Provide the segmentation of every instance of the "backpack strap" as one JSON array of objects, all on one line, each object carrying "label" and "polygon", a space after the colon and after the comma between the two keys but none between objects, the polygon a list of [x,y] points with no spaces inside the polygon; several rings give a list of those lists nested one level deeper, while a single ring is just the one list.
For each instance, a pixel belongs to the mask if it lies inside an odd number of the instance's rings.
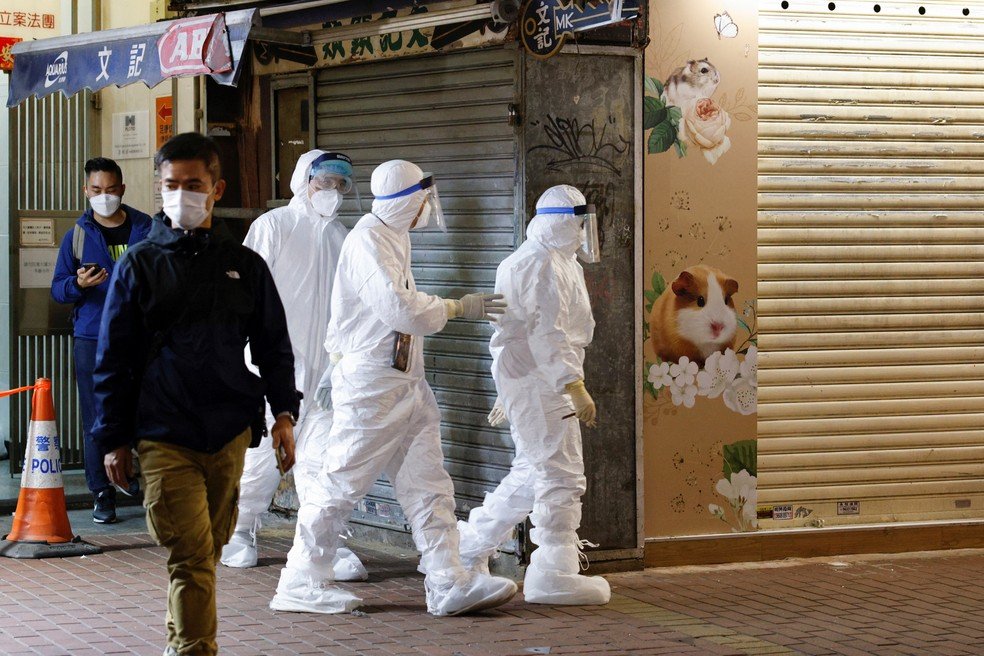
[{"label": "backpack strap", "polygon": [[85,230],[78,225],[73,227],[72,248],[73,255],[81,267],[84,248],[85,238]]}]

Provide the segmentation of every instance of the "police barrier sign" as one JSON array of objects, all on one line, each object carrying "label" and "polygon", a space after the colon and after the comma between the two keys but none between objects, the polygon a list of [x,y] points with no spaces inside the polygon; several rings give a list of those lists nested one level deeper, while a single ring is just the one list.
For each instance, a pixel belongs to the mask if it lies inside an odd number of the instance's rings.
[{"label": "police barrier sign", "polygon": [[56,421],[44,421],[32,420],[29,429],[29,444],[26,445],[22,479],[22,487],[38,489],[59,488],[63,486],[60,452],[60,439],[57,434]]}]

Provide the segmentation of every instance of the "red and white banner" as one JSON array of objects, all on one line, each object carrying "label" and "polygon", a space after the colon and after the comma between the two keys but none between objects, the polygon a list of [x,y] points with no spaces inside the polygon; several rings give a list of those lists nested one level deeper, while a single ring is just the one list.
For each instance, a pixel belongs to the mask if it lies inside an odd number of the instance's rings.
[{"label": "red and white banner", "polygon": [[173,21],[171,25],[157,42],[161,72],[165,76],[221,73],[232,70],[233,62],[224,16],[222,13],[207,16]]}]

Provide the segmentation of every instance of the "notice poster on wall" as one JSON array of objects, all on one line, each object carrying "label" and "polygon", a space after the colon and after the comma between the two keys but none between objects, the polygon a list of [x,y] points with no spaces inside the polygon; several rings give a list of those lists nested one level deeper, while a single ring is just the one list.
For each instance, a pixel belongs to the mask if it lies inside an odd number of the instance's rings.
[{"label": "notice poster on wall", "polygon": [[46,218],[38,219],[21,219],[20,224],[20,246],[55,246],[54,227],[54,219]]},{"label": "notice poster on wall", "polygon": [[149,116],[147,111],[113,113],[112,132],[113,158],[118,160],[149,157],[150,148]]},{"label": "notice poster on wall", "polygon": [[58,248],[20,248],[19,253],[19,285],[21,289],[34,289],[47,288],[51,286],[54,269],[58,254]]}]

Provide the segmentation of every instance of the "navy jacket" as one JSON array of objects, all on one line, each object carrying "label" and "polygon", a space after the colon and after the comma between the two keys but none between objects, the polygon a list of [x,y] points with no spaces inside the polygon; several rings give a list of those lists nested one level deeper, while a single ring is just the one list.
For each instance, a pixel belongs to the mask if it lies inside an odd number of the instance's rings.
[{"label": "navy jacket", "polygon": [[[274,413],[299,411],[299,398],[295,388],[293,355],[284,310],[268,267],[259,255],[240,244],[218,225],[214,230],[181,231],[170,228],[170,220],[158,213],[146,240],[128,250],[121,258],[111,280],[100,329],[94,376],[97,416],[92,435],[104,454],[121,446],[144,439],[166,442],[204,453],[214,453],[244,431],[261,410],[265,395]],[[247,341],[261,377],[252,374],[245,364],[244,351]]]},{"label": "navy jacket", "polygon": [[[51,294],[56,303],[74,303],[73,317],[74,337],[94,340],[98,338],[101,315],[109,284],[109,280],[97,286],[83,289],[76,286],[77,271],[83,263],[97,263],[112,275],[114,267],[104,236],[95,222],[91,207],[77,221],[75,226],[65,235],[61,243],[51,286]],[[143,240],[150,233],[151,217],[128,206],[122,206],[131,222],[131,231],[128,248]],[[82,261],[76,260],[73,253],[73,232],[80,229],[86,231]]]}]

